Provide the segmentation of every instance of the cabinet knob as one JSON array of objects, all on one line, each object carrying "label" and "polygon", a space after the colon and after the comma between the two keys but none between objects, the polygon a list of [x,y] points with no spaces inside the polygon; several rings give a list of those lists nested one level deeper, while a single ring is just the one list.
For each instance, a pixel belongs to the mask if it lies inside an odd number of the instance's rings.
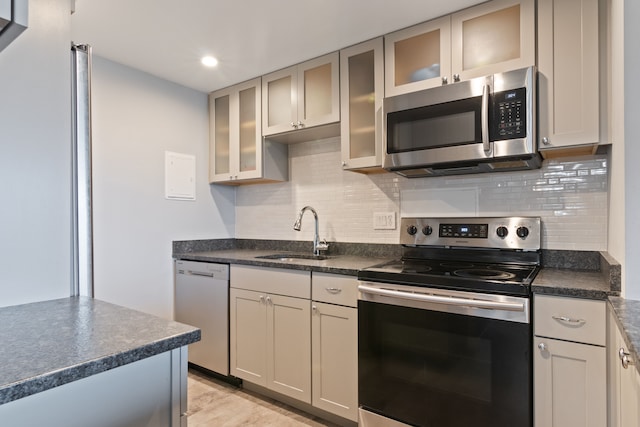
[{"label": "cabinet knob", "polygon": [[272,301],[270,296],[267,296],[266,299],[267,304],[272,304]]},{"label": "cabinet knob", "polygon": [[545,343],[539,343],[538,346],[539,350],[543,352],[546,352],[548,349]]},{"label": "cabinet knob", "polygon": [[460,75],[458,74],[454,74],[453,77],[454,82],[459,82],[460,80]]},{"label": "cabinet knob", "polygon": [[303,124],[300,120],[299,122],[298,120],[297,125],[296,127],[299,128],[303,128],[304,126],[304,122]]},{"label": "cabinet knob", "polygon": [[317,311],[317,306],[313,305],[312,306],[312,310],[315,314]]},{"label": "cabinet knob", "polygon": [[347,166],[347,162],[346,161],[342,161],[342,166],[345,167]]},{"label": "cabinet knob", "polygon": [[448,78],[445,76],[443,76],[442,79],[442,85],[447,85],[448,83]]},{"label": "cabinet knob", "polygon": [[621,361],[621,363],[624,369],[628,369],[629,364],[630,365],[634,365],[636,363],[629,357],[630,353],[627,352],[624,348],[620,348],[618,353]]},{"label": "cabinet knob", "polygon": [[297,129],[298,125],[297,127],[296,123],[292,122],[290,124],[293,128]]},{"label": "cabinet knob", "polygon": [[542,143],[545,145],[549,145],[550,143],[549,138],[547,137],[543,137],[542,139]]},{"label": "cabinet knob", "polygon": [[261,295],[261,296],[259,297],[260,303],[265,303],[265,297]]}]

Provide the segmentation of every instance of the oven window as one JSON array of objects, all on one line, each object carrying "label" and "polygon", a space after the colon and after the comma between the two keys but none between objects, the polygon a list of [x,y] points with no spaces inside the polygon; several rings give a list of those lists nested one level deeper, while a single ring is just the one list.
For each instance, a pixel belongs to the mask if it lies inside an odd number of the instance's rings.
[{"label": "oven window", "polygon": [[481,113],[482,97],[475,97],[462,100],[401,111],[387,114],[387,149],[389,153],[397,153],[416,150],[478,143],[482,143],[481,124]]},{"label": "oven window", "polygon": [[460,427],[465,426],[484,427],[531,426],[531,325],[368,302],[359,300],[359,393],[360,405],[373,412],[416,426]]}]

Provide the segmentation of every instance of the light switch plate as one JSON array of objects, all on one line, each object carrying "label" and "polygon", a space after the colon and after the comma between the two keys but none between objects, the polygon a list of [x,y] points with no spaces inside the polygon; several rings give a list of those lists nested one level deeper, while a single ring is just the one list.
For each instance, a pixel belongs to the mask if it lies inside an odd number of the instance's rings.
[{"label": "light switch plate", "polygon": [[373,226],[374,230],[392,230],[396,229],[396,212],[373,212]]}]

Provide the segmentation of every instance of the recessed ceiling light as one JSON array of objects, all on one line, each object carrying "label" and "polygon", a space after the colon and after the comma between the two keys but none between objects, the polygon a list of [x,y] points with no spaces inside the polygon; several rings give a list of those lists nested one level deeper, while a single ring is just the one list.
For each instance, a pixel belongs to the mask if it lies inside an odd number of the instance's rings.
[{"label": "recessed ceiling light", "polygon": [[218,64],[218,60],[214,57],[210,56],[206,56],[201,59],[202,64],[208,67],[214,67]]}]

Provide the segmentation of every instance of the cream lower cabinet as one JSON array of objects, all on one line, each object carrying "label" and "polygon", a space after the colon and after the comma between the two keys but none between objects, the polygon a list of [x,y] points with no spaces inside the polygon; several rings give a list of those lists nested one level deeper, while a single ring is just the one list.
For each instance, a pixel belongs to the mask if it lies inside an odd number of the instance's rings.
[{"label": "cream lower cabinet", "polygon": [[312,404],[316,407],[353,421],[358,421],[357,407],[358,403],[357,387],[358,375],[357,363],[357,280],[353,277],[313,272],[312,280]]},{"label": "cream lower cabinet", "polygon": [[301,271],[257,268],[233,265],[230,270],[231,289],[230,297],[230,373],[234,376],[304,402],[311,403],[311,344],[310,273]]},{"label": "cream lower cabinet", "polygon": [[605,427],[607,422],[606,369],[606,323],[605,302],[570,298],[536,295],[534,301],[534,427]]},{"label": "cream lower cabinet", "polygon": [[[627,345],[611,311],[608,318],[608,362],[609,386],[608,390],[609,400],[609,427],[640,427],[640,373],[635,365],[637,361],[629,354]],[[627,357],[627,361],[623,364],[623,356]]]}]

